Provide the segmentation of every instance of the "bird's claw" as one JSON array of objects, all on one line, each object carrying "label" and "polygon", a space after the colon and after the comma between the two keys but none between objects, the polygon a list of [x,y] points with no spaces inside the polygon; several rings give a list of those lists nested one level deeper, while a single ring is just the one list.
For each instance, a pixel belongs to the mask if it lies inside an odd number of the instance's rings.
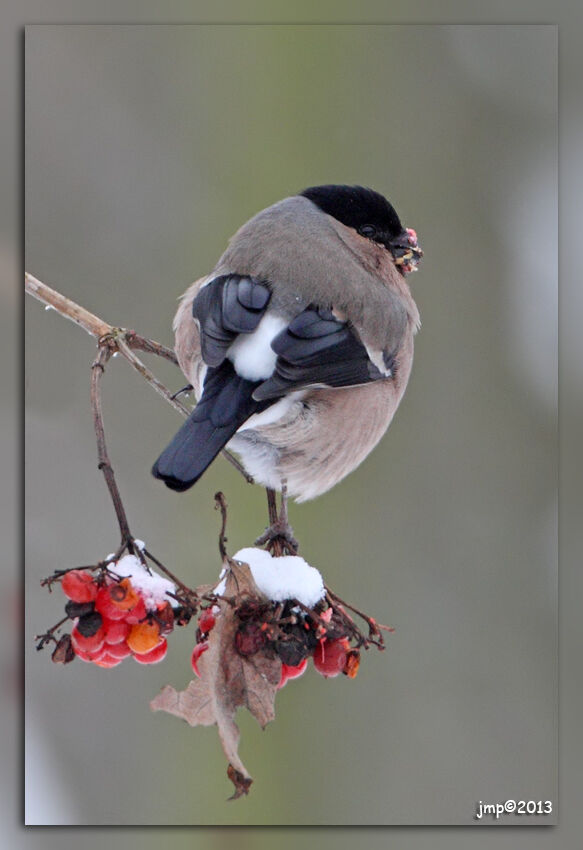
[{"label": "bird's claw", "polygon": [[256,539],[255,545],[260,546],[265,546],[272,554],[279,555],[287,554],[290,555],[296,555],[299,548],[298,542],[293,535],[293,529],[286,520],[277,519],[272,525],[268,527],[262,535]]}]

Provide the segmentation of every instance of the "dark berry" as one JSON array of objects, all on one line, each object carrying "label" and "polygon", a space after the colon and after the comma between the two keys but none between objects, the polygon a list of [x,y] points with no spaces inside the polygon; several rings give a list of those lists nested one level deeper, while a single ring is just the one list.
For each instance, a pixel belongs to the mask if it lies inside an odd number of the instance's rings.
[{"label": "dark berry", "polygon": [[102,626],[103,622],[101,614],[96,611],[94,611],[79,618],[77,625],[77,631],[84,637],[90,637],[96,634]]},{"label": "dark berry", "polygon": [[286,639],[279,639],[275,648],[277,653],[283,664],[291,667],[295,667],[301,663],[306,658],[309,653],[306,642],[293,635]]},{"label": "dark berry", "polygon": [[65,611],[69,618],[73,619],[77,617],[81,617],[94,611],[94,602],[76,602],[70,599],[65,606]]},{"label": "dark berry", "polygon": [[238,653],[244,657],[256,654],[266,643],[267,639],[265,634],[258,623],[250,621],[246,621],[241,624],[235,635],[235,645]]}]

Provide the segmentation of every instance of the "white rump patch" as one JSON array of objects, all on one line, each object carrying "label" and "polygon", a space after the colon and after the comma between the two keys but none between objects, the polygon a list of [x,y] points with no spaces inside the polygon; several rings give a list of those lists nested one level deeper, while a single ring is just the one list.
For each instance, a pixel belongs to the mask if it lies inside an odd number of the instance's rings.
[{"label": "white rump patch", "polygon": [[233,363],[236,373],[247,380],[254,381],[267,379],[272,375],[277,357],[271,346],[271,341],[287,325],[287,321],[278,316],[267,313],[260,321],[255,331],[250,334],[239,334],[228,350],[227,357]]}]

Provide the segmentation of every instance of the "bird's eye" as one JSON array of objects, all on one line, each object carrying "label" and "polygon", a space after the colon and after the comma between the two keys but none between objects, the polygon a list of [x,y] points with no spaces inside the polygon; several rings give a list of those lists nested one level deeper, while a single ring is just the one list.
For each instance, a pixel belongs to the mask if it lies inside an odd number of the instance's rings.
[{"label": "bird's eye", "polygon": [[372,238],[376,235],[377,231],[375,226],[366,224],[359,227],[358,232],[363,236],[367,238]]}]

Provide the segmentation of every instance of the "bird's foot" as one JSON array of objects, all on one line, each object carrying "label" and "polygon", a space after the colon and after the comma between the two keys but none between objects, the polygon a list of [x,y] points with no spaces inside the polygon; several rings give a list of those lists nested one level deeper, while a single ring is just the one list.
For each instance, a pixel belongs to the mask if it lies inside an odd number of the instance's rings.
[{"label": "bird's foot", "polygon": [[255,541],[255,545],[264,546],[276,557],[286,554],[291,555],[296,555],[300,546],[293,535],[293,530],[288,522],[287,501],[287,491],[286,482],[282,480],[282,491],[280,511],[277,512],[276,495],[274,490],[266,488],[270,525],[263,534]]},{"label": "bird's foot", "polygon": [[255,545],[260,546],[265,546],[274,556],[291,555],[296,555],[299,549],[299,545],[293,534],[293,529],[286,520],[278,519],[268,527],[264,533],[255,541]]}]

